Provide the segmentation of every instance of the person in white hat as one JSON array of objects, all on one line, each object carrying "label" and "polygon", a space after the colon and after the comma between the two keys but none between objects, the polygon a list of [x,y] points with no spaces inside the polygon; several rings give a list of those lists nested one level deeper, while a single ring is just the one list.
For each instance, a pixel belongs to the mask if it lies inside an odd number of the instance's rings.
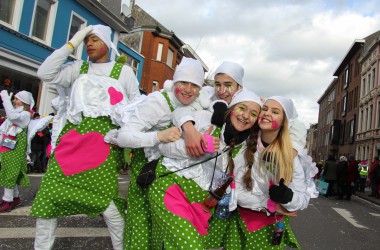
[{"label": "person in white hat", "polygon": [[[289,216],[297,216],[297,211],[305,209],[308,205],[310,199],[319,197],[312,178],[317,171],[316,166],[307,168],[301,164],[300,156],[294,156],[292,143],[289,131],[289,124],[292,120],[297,119],[297,112],[291,99],[279,96],[272,96],[265,101],[258,120],[260,131],[254,151],[252,164],[236,164],[235,180],[236,180],[235,190],[228,207],[234,214],[230,219],[228,223],[235,226],[228,227],[225,222],[215,219],[210,227],[212,228],[210,238],[217,238],[217,247],[222,246],[226,249],[231,249],[237,244],[244,242],[243,249],[251,249],[279,247],[280,248],[289,247],[300,248],[289,225]],[[274,225],[278,221],[284,222],[286,231],[280,239],[272,243],[272,238],[274,234]]]},{"label": "person in white hat", "polygon": [[0,186],[4,186],[4,194],[0,201],[0,213],[10,211],[21,204],[21,200],[19,196],[19,191],[17,186],[29,186],[30,183],[27,174],[27,161],[26,157],[27,147],[27,128],[31,118],[30,110],[34,107],[34,100],[32,94],[27,91],[20,91],[14,96],[13,105],[11,101],[12,93],[8,94],[7,90],[2,90],[0,94],[6,114],[7,118],[0,127],[0,158],[1,162],[0,177]]},{"label": "person in white hat", "polygon": [[[246,156],[254,153],[253,148],[248,149],[246,145],[253,145],[257,140],[258,130],[256,124],[261,108],[262,102],[256,94],[246,89],[237,92],[229,106],[227,118],[221,129],[211,124],[212,110],[201,110],[194,112],[195,128],[209,138],[208,145],[205,149],[205,155],[199,158],[187,156],[184,140],[159,145],[160,151],[165,157],[155,170],[161,173],[173,172],[167,176],[157,178],[149,189],[149,194],[153,220],[161,223],[153,228],[153,235],[159,235],[153,239],[156,245],[174,246],[185,249],[189,241],[195,249],[209,249],[220,238],[209,238],[212,227],[208,228],[210,213],[204,212],[201,205],[208,195],[209,188],[215,189],[234,171],[234,167],[226,164],[233,162],[237,166],[246,163]],[[231,188],[226,191],[231,195]],[[221,154],[215,159],[216,153]],[[164,205],[160,201],[164,199]]]},{"label": "person in white hat", "polygon": [[[36,227],[35,249],[51,249],[54,243],[58,217],[80,214],[85,214],[91,216],[102,214],[108,226],[114,249],[122,249],[125,211],[123,200],[118,195],[118,177],[119,169],[123,164],[123,150],[104,143],[104,136],[112,129],[118,128],[121,123],[121,117],[120,110],[140,96],[138,82],[132,69],[128,66],[110,59],[111,51],[118,53],[111,39],[112,32],[110,27],[102,25],[91,25],[79,31],[62,47],[54,51],[41,65],[37,73],[40,79],[46,84],[56,86],[58,94],[62,94],[58,109],[65,119],[61,125],[62,129],[53,153],[50,159],[47,171],[43,178],[39,189],[31,209],[31,214],[37,218]],[[79,60],[66,63],[71,53],[81,45],[83,41],[90,62]]]},{"label": "person in white hat", "polygon": [[158,91],[150,93],[128,116],[123,118],[128,120],[119,130],[110,131],[105,138],[106,142],[112,143],[124,148],[134,148],[131,164],[132,168],[131,170],[130,183],[128,190],[127,202],[128,208],[125,232],[124,245],[126,249],[153,249],[162,246],[151,246],[152,240],[151,228],[153,227],[151,218],[150,205],[148,199],[148,190],[139,186],[136,182],[136,178],[146,162],[159,159],[160,155],[158,149],[158,145],[178,140],[181,135],[179,128],[172,126],[172,112],[179,107],[186,107],[194,104],[203,84],[204,78],[204,69],[199,61],[191,58],[183,57],[180,64],[176,67],[173,78],[170,90]]}]

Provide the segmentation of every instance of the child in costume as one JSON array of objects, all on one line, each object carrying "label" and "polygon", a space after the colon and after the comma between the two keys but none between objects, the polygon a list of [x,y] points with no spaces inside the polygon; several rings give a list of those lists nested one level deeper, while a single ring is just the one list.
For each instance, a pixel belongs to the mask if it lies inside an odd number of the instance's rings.
[{"label": "child in costume", "polygon": [[2,90],[0,94],[6,114],[7,118],[0,127],[0,157],[1,161],[0,180],[0,186],[4,186],[4,194],[1,200],[0,212],[8,212],[21,204],[21,200],[19,196],[19,191],[17,185],[27,187],[30,183],[27,174],[27,128],[31,118],[30,110],[34,107],[34,102],[32,94],[26,91],[21,91],[16,94],[12,105],[11,101],[12,93],[8,94],[7,90]]},{"label": "child in costume", "polygon": [[[111,41],[111,28],[103,25],[94,25],[77,32],[70,41],[61,48],[56,50],[43,62],[38,71],[38,75],[45,83],[59,86],[69,90],[59,92],[68,94],[60,104],[67,106],[58,109],[66,111],[66,122],[62,128],[53,153],[49,162],[48,170],[44,176],[31,210],[31,214],[37,218],[36,227],[35,249],[50,249],[54,243],[57,222],[57,218],[77,214],[86,214],[90,216],[103,215],[108,227],[114,249],[122,249],[123,245],[124,213],[124,199],[118,196],[118,172],[123,163],[123,154],[122,149],[113,147],[103,141],[105,134],[112,129],[116,129],[120,123],[120,109],[140,96],[137,80],[131,68],[118,62],[109,60],[110,49],[114,49],[118,55],[114,45]],[[82,42],[84,41],[90,62],[78,60],[64,64],[68,57]]]}]

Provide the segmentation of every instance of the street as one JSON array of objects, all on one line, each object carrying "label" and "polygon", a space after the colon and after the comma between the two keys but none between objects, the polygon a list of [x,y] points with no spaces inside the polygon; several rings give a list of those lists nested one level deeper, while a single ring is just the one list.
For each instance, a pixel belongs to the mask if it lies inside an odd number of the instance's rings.
[{"label": "street", "polygon": [[[379,245],[379,241],[376,237],[380,231],[380,206],[362,199],[354,195],[351,201],[321,198],[314,199],[306,210],[300,212],[298,217],[291,220],[292,227],[302,249],[378,249]],[[41,180],[42,174],[30,174],[31,187],[21,189],[21,195],[23,202],[22,206],[9,213],[0,214],[0,249],[4,250],[13,249],[22,250],[33,249],[35,218],[28,216],[31,205]],[[96,216],[91,218],[81,215],[58,219],[57,237],[55,242],[54,249],[112,249],[111,241],[104,221],[101,216]],[[128,175],[120,175],[119,179],[120,189],[120,194],[123,195],[127,194]]]}]

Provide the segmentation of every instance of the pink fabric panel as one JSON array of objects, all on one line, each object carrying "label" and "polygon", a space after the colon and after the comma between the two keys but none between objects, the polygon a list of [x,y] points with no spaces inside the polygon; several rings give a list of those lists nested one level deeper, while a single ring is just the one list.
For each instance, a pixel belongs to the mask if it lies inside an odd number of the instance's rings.
[{"label": "pink fabric panel", "polygon": [[102,134],[97,132],[92,132],[86,133],[82,135],[74,129],[71,130],[61,137],[60,141],[55,150],[55,157],[63,172],[67,176],[76,174],[92,169],[97,168],[107,160],[110,150],[110,145],[104,142],[104,138]]},{"label": "pink fabric panel", "polygon": [[190,203],[187,199],[185,194],[177,184],[174,184],[167,189],[164,198],[164,203],[167,209],[174,214],[187,220],[194,226],[200,235],[207,235],[208,221],[211,215],[203,210],[200,203]]},{"label": "pink fabric panel", "polygon": [[[273,216],[269,216],[264,212],[258,212],[248,209],[239,207],[239,212],[241,217],[245,224],[248,231],[249,232],[255,231],[260,229],[264,227],[275,223],[276,221],[275,217]],[[276,216],[277,220],[281,220],[283,216]]]}]

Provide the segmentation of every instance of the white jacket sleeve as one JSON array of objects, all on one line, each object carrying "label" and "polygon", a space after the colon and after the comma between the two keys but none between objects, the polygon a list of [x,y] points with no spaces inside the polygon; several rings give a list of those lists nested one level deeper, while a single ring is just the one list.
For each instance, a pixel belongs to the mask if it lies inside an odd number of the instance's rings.
[{"label": "white jacket sleeve", "polygon": [[59,49],[55,50],[50,56],[48,56],[38,69],[37,74],[40,79],[46,83],[60,85],[64,87],[70,87],[73,82],[78,78],[80,70],[81,65],[81,61],[76,61],[64,64],[68,57],[72,52],[72,51],[66,44]]},{"label": "white jacket sleeve", "polygon": [[157,138],[157,131],[160,127],[158,125],[162,128],[170,124],[171,112],[166,100],[162,94],[158,92],[154,92],[147,97],[144,102],[134,109],[128,122],[119,131],[117,139],[117,144],[123,148],[131,148],[152,147],[160,143]]},{"label": "white jacket sleeve", "polygon": [[299,152],[300,152],[305,148],[306,144],[306,140],[307,130],[304,124],[299,120],[293,120],[289,127],[289,131],[293,146],[293,148]]},{"label": "white jacket sleeve", "polygon": [[305,178],[305,174],[302,166],[298,156],[294,158],[294,167],[292,180],[289,184],[288,187],[292,189],[293,193],[293,197],[291,201],[286,204],[281,205],[289,211],[293,211],[302,210],[306,208],[308,206],[310,198],[310,194],[307,189],[308,187],[307,181]]},{"label": "white jacket sleeve", "polygon": [[[180,139],[174,142],[169,143],[165,143],[159,144],[159,148],[161,155],[162,155],[169,158],[180,159],[188,159],[189,157],[186,150],[185,141],[182,137]],[[199,110],[194,113],[195,128],[200,132],[203,133],[208,130],[211,125],[211,119],[212,113],[206,110]]]},{"label": "white jacket sleeve", "polygon": [[15,109],[9,99],[5,99],[4,101],[3,99],[3,105],[6,113],[7,119],[18,126],[18,127],[23,128],[27,127],[30,121],[30,113],[26,111],[23,111],[21,112]]}]

